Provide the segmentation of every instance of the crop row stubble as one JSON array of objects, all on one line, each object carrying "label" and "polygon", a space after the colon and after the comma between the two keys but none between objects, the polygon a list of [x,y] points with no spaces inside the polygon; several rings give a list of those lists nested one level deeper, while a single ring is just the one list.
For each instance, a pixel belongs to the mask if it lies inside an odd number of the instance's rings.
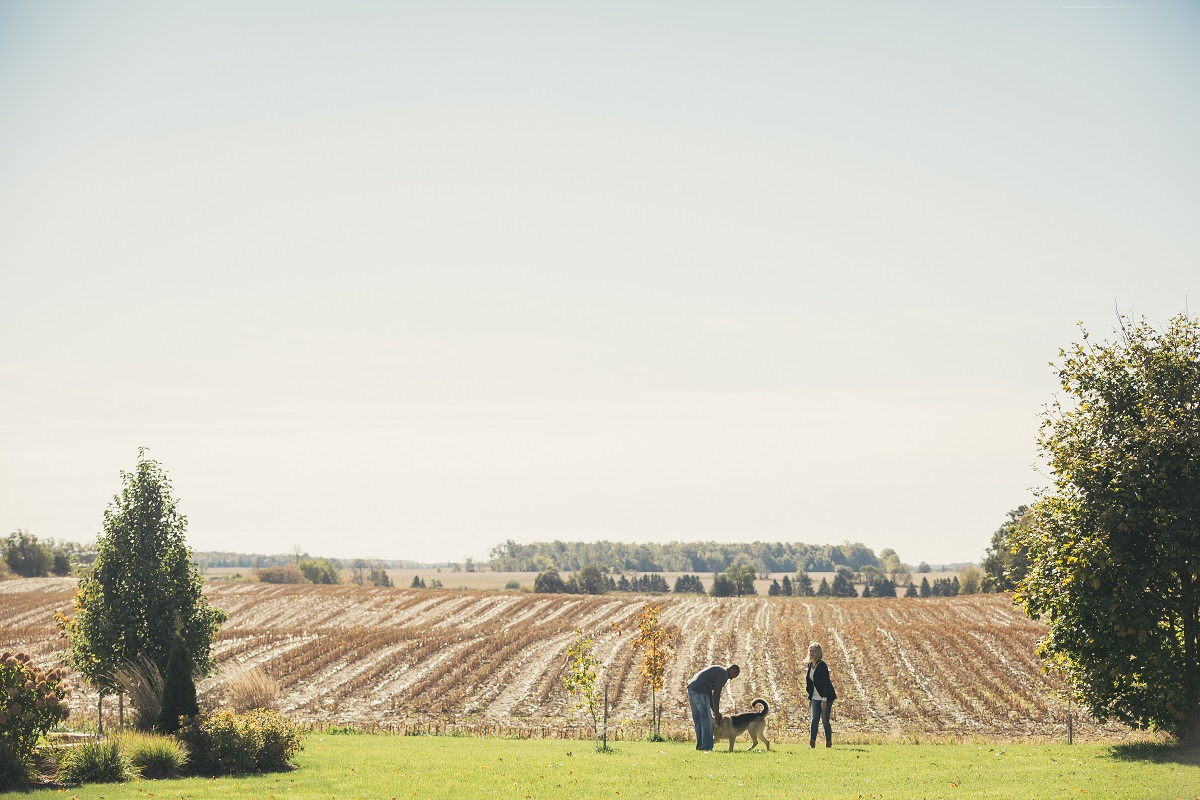
[{"label": "crop row stubble", "polygon": [[[689,596],[575,596],[338,586],[213,583],[205,588],[211,602],[231,615],[215,641],[218,675],[204,684],[202,699],[219,700],[224,682],[250,668],[262,668],[282,687],[281,711],[315,723],[407,729],[414,724],[528,726],[579,725],[562,682],[566,650],[578,627],[593,638],[606,670],[613,721],[648,718],[650,693],[630,644],[638,615],[646,601],[662,605],[662,623],[680,630],[674,657],[666,666],[665,717],[668,730],[685,733],[690,727],[684,686],[692,673],[710,663],[740,663],[743,675],[732,683],[722,708],[744,710],[755,696],[770,702],[773,730],[800,738],[808,726],[803,674],[810,641],[822,643],[840,694],[833,713],[840,732],[891,736],[956,735],[1045,738],[1065,736],[1066,709],[1056,677],[1043,674],[1033,646],[1046,629],[1012,609],[1007,595],[920,599],[716,598]],[[46,664],[61,660],[66,644],[52,624],[54,610],[69,611],[75,584],[67,578],[0,582],[0,648],[24,650]],[[1086,717],[1075,721],[1076,736],[1115,737],[1120,730],[1100,727]],[[95,697],[77,683],[72,712],[94,715]]]}]

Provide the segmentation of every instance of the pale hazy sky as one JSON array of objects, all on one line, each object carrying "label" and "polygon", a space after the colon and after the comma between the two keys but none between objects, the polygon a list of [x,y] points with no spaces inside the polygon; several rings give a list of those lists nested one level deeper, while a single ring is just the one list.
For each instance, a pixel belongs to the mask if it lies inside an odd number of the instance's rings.
[{"label": "pale hazy sky", "polygon": [[1158,323],[1200,302],[1200,4],[1189,0],[1083,5],[1043,2],[335,2],[78,3],[0,0],[0,535],[21,527],[43,537],[88,541],[100,530],[105,508],[143,445],[171,474],[194,548],[433,560],[482,558],[503,539],[863,542],[914,563],[978,560],[1006,513],[1048,480],[1035,470],[1038,417],[1058,387],[1048,363],[1077,336],[1076,321],[1109,339],[1116,305]]}]

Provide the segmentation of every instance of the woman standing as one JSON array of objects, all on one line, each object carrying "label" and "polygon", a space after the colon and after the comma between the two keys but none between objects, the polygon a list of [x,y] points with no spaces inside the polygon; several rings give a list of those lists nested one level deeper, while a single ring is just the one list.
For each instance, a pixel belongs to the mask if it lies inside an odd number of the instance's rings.
[{"label": "woman standing", "polygon": [[832,739],[830,723],[830,712],[832,704],[837,695],[830,679],[829,668],[823,660],[823,651],[820,644],[815,642],[810,645],[806,684],[807,692],[811,702],[812,714],[810,733],[810,749],[815,747],[819,724],[823,720],[826,743],[826,747],[832,747]]}]

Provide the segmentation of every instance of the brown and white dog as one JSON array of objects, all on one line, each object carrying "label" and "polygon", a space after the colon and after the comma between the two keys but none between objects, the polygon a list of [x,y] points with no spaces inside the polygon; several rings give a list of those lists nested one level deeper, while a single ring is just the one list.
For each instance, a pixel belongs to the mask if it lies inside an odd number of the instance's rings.
[{"label": "brown and white dog", "polygon": [[752,744],[747,750],[753,749],[757,746],[760,736],[769,752],[770,745],[765,734],[766,730],[766,716],[769,709],[766,701],[760,698],[753,701],[752,706],[761,706],[761,710],[754,712],[722,716],[719,723],[714,718],[714,740],[729,739],[729,750],[733,751],[735,738],[748,730],[752,738]]}]

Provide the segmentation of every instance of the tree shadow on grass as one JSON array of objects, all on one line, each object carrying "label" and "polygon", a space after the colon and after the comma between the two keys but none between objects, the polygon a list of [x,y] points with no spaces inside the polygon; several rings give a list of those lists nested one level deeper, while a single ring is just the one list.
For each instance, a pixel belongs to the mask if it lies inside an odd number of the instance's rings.
[{"label": "tree shadow on grass", "polygon": [[1176,743],[1146,742],[1138,742],[1125,744],[1115,745],[1110,749],[1114,758],[1119,760],[1158,763],[1170,763],[1200,766],[1200,748],[1183,746]]}]

